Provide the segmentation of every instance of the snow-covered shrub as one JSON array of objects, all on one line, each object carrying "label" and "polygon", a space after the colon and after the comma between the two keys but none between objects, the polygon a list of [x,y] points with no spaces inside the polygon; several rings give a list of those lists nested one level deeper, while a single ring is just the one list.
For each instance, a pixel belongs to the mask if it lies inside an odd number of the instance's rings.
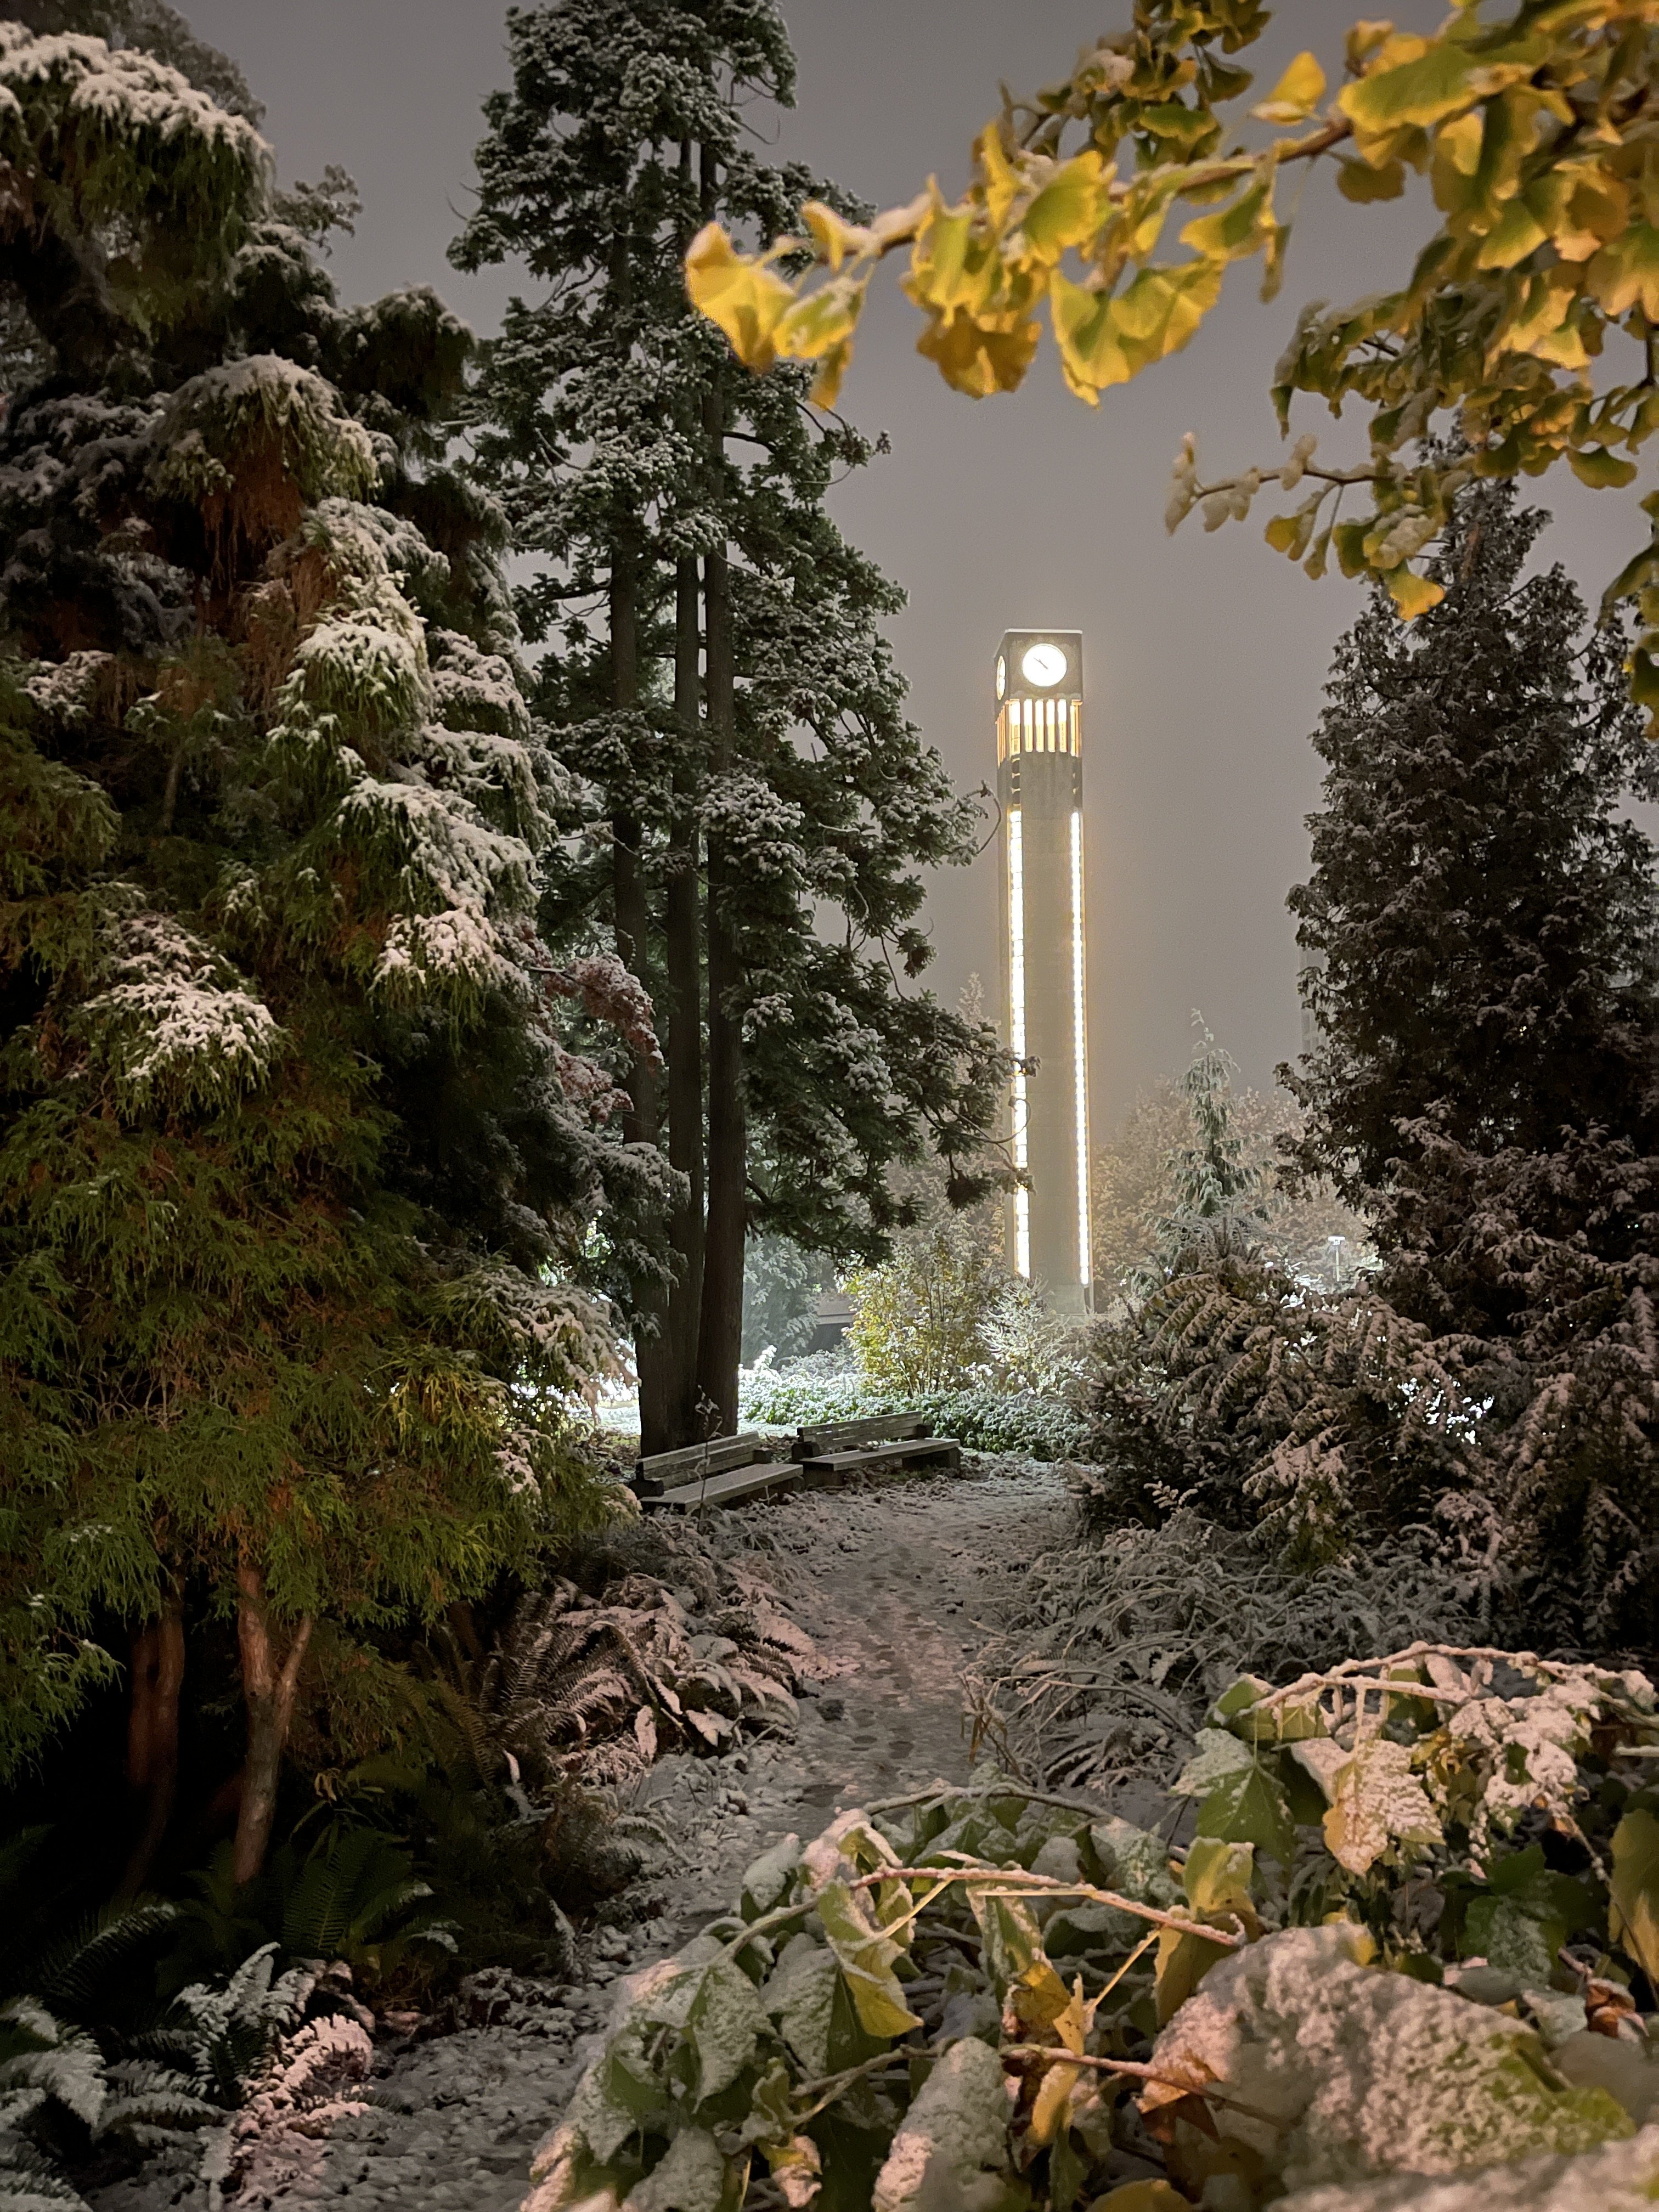
[{"label": "snow-covered shrub", "polygon": [[812,1426],[904,1413],[925,1415],[935,1434],[953,1436],[971,1449],[1058,1462],[1081,1457],[1089,1442],[1089,1425],[1066,1401],[1028,1392],[1007,1392],[987,1386],[951,1391],[911,1392],[873,1383],[859,1370],[835,1364],[834,1355],[813,1355],[781,1368],[761,1366],[740,1371],[739,1418],[779,1428]]},{"label": "snow-covered shrub", "polygon": [[[1507,2203],[1504,2165],[1547,2151],[1601,2172],[1603,2146],[1631,2137],[1650,2094],[1642,2023],[1613,1975],[1646,1967],[1659,1876],[1639,1808],[1659,1721],[1645,1679],[1423,1649],[1346,1664],[1276,1696],[1244,1685],[1220,1709],[1187,1786],[1202,1791],[1196,1838],[1183,1850],[1088,1802],[1068,1805],[1004,1777],[847,1812],[807,1847],[788,1836],[747,1869],[735,1910],[620,1987],[607,2037],[532,2169],[532,2212],[592,2203],[738,2203],[763,2163],[775,2196],[802,2207],[853,2172],[877,2212],[1121,2202],[1139,2212],[1194,2203],[1256,2212],[1298,2185],[1409,2175],[1411,2186],[1358,2204],[1432,2202],[1431,2177],[1480,2170],[1493,2203]],[[1485,1855],[1468,1879],[1490,1905],[1588,1934],[1577,1990],[1471,1961],[1468,1914],[1449,1933],[1415,1869],[1434,1852],[1469,1865],[1468,1815],[1484,1820]],[[1521,1765],[1533,1761],[1553,1817],[1612,1826],[1611,1895],[1588,1874],[1571,1910],[1515,1828]],[[1293,1804],[1279,1779],[1310,1746],[1328,1746],[1364,1771],[1357,1788]],[[1358,1808],[1390,1832],[1364,1875],[1374,1892],[1330,1886]],[[1372,1745],[1417,1743],[1411,1787],[1384,1780]],[[1548,1779],[1554,1751],[1566,1752],[1574,1784]],[[1612,2030],[1622,2018],[1638,2039],[1615,2052]],[[1142,2179],[1110,2192],[1129,2155]]]},{"label": "snow-covered shrub", "polygon": [[1244,1674],[1279,1684],[1339,1661],[1359,1641],[1370,1649],[1471,1639],[1480,1632],[1473,1588],[1405,1538],[1296,1575],[1247,1540],[1189,1510],[1176,1511],[1157,1528],[1111,1518],[1112,1470],[1073,1465],[1067,1471],[1079,1517],[1057,1547],[1038,1553],[973,1666],[973,1690],[981,1733],[1049,1786],[1104,1790],[1126,1780],[1173,1778],[1213,1700]]}]

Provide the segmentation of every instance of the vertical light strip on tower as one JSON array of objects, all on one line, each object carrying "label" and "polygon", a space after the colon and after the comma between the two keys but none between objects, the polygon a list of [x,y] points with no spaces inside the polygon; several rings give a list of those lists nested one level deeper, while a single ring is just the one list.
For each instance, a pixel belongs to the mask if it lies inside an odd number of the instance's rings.
[{"label": "vertical light strip on tower", "polygon": [[[1012,1085],[1012,1146],[1014,1167],[1021,1171],[1029,1167],[1026,1080],[1022,1064],[1026,1055],[1025,1015],[1025,973],[1022,814],[1018,807],[1007,814],[1010,932],[1010,1047],[1017,1063]],[[1022,1184],[1015,1190],[1016,1273],[1028,1280],[1030,1273],[1029,1190]]]},{"label": "vertical light strip on tower", "polygon": [[1091,1217],[1089,1177],[1088,1096],[1085,1005],[1085,940],[1081,813],[1073,808],[1070,819],[1073,1060],[1074,1077],[1079,1279],[1085,1288],[1091,1284]]}]

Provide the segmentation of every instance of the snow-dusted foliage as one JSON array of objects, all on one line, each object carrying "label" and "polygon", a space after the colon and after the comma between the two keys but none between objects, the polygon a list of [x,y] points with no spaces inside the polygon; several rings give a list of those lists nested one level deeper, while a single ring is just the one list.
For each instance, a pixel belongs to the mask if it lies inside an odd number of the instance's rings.
[{"label": "snow-dusted foliage", "polygon": [[125,1112],[142,1112],[153,1103],[188,1108],[234,1098],[268,1074],[283,1036],[270,1009],[249,991],[210,945],[167,915],[143,910],[114,915],[107,921],[90,994],[64,1016],[65,1030],[85,1042],[89,1066]]},{"label": "snow-dusted foliage", "polygon": [[141,179],[181,224],[222,226],[225,203],[244,199],[266,173],[270,150],[245,118],[225,111],[176,70],[138,48],[112,49],[100,39],[74,35],[37,37],[14,21],[0,25],[0,153],[21,179],[40,174],[44,161],[74,177],[82,198],[82,218],[94,224],[127,220]]},{"label": "snow-dusted foliage", "polygon": [[578,1398],[620,1372],[613,1322],[601,1304],[572,1284],[536,1279],[520,1268],[497,1263],[474,1267],[458,1276],[446,1289],[445,1304],[459,1333],[507,1376],[514,1391]]},{"label": "snow-dusted foliage", "polygon": [[[0,289],[28,369],[0,420],[0,1449],[9,1483],[0,1565],[0,1743],[9,1766],[58,1726],[171,1589],[188,1583],[238,1620],[251,1732],[239,1864],[258,1867],[275,1803],[289,1709],[264,1726],[260,1668],[307,1657],[307,1685],[349,1652],[354,1626],[427,1616],[489,1581],[589,1494],[571,1411],[616,1357],[605,1310],[575,1286],[611,1184],[640,1205],[651,1176],[609,1133],[614,1079],[589,1054],[609,1024],[643,1035],[649,1004],[578,981],[538,942],[538,857],[551,843],[562,776],[524,699],[496,511],[442,465],[471,339],[422,289],[343,309],[315,252],[341,195],[274,196],[252,131],[150,58],[79,39],[39,41],[0,30],[0,143],[14,215]],[[89,272],[70,301],[64,268]]]},{"label": "snow-dusted foliage", "polygon": [[1158,2041],[1151,2061],[1161,2081],[1145,2102],[1177,2101],[1184,2086],[1221,2089],[1212,2113],[1223,2141],[1248,2145],[1263,2172],[1293,2188],[1404,2171],[1415,2175],[1447,2174],[1538,2152],[1579,2153],[1632,2132],[1629,2118],[1606,2090],[1556,2087],[1545,2076],[1536,2032],[1528,2025],[1401,1974],[1380,1973],[1362,1962],[1370,1947],[1360,1929],[1340,1925],[1271,1934],[1214,1966]]},{"label": "snow-dusted foliage", "polygon": [[357,498],[374,487],[379,473],[373,442],[364,428],[342,410],[337,392],[323,377],[276,354],[265,353],[216,367],[189,380],[175,392],[158,427],[153,480],[160,494],[182,498],[210,511],[216,501],[225,501],[228,515],[246,528],[255,520],[259,497],[309,502],[330,497]]}]

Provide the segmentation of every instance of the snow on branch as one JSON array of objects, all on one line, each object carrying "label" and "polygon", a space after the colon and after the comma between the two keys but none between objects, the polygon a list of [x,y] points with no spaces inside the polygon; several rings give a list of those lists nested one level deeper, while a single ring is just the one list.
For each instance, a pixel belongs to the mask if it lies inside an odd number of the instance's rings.
[{"label": "snow on branch", "polygon": [[284,1037],[273,1016],[208,945],[165,915],[140,910],[112,917],[106,923],[99,989],[76,1010],[69,1026],[84,1040],[92,1063],[102,1066],[122,1109],[140,1112],[155,1102],[182,1107],[223,1103],[262,1080]]},{"label": "snow on branch", "polygon": [[657,1068],[664,1064],[655,1030],[653,1004],[641,981],[612,954],[597,954],[580,957],[561,969],[544,971],[549,988],[560,996],[579,1002],[588,1017],[617,1029],[635,1054]]}]

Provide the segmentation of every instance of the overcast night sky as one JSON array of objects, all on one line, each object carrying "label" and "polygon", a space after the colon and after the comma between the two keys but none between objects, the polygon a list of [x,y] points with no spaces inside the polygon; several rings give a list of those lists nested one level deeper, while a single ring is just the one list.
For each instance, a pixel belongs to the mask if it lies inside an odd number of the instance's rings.
[{"label": "overcast night sky", "polygon": [[[1399,282],[1428,212],[1422,200],[1364,210],[1346,205],[1322,170],[1308,188],[1279,301],[1262,307],[1245,269],[1188,351],[1089,410],[1066,394],[1048,338],[1019,396],[977,404],[951,393],[913,349],[919,319],[883,271],[842,404],[866,429],[888,431],[894,450],[837,495],[837,519],[910,594],[891,631],[915,717],[964,787],[994,776],[991,665],[1004,629],[1054,625],[1084,632],[1088,699],[1085,764],[1091,962],[1090,1017],[1097,1126],[1115,1120],[1139,1086],[1184,1064],[1196,1006],[1257,1085],[1297,1046],[1296,951],[1283,896],[1306,867],[1305,813],[1317,802],[1317,764],[1307,744],[1334,646],[1359,605],[1357,587],[1334,577],[1315,586],[1261,542],[1265,502],[1250,525],[1206,537],[1194,516],[1171,541],[1161,523],[1170,459],[1184,430],[1195,428],[1210,471],[1271,461],[1279,448],[1267,395],[1270,370],[1304,299],[1348,299]],[[483,333],[492,327],[512,281],[457,276],[445,255],[467,198],[483,95],[507,80],[500,12],[473,0],[182,0],[196,30],[237,58],[261,100],[285,181],[339,161],[356,177],[366,204],[355,239],[338,245],[334,262],[346,298],[429,281]],[[1127,13],[1122,0],[783,0],[799,60],[799,108],[777,122],[775,144],[880,204],[908,198],[933,170],[952,193],[965,183],[969,140],[996,105],[999,80],[1024,90],[1065,72],[1077,47]],[[1540,495],[1559,518],[1542,546],[1595,592],[1634,548],[1641,526],[1632,501],[1551,479]],[[992,855],[934,881],[935,987],[953,993],[974,969],[994,982],[996,883]],[[1298,47],[1314,46],[1334,79],[1350,9],[1333,0],[1286,0],[1255,64],[1264,86]],[[1297,427],[1319,430],[1328,455],[1356,455],[1358,431],[1310,408]],[[1427,28],[1444,13],[1437,0],[1399,0],[1395,20]]]}]

